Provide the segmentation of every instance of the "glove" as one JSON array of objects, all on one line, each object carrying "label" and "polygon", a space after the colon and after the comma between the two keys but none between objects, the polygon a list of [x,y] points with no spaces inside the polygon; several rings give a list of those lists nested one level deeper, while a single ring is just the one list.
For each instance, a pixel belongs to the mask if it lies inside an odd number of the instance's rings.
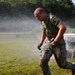
[{"label": "glove", "polygon": [[40,51],[41,49],[42,43],[40,43],[37,47]]},{"label": "glove", "polygon": [[54,42],[53,40],[50,44],[51,47],[54,47],[56,44],[55,40]]}]

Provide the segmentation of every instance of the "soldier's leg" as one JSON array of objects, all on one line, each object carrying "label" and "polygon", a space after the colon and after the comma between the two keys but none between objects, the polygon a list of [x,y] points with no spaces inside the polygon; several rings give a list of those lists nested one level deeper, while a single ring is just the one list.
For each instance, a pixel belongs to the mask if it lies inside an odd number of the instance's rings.
[{"label": "soldier's leg", "polygon": [[45,46],[44,49],[44,53],[42,59],[40,61],[40,67],[42,68],[43,74],[44,75],[51,75],[50,70],[48,64],[48,62],[50,58],[52,55],[52,50],[49,50],[51,49],[47,46]]},{"label": "soldier's leg", "polygon": [[66,61],[67,56],[67,52],[65,46],[65,44],[60,45],[62,46],[56,47],[53,51],[54,55],[58,65],[60,68],[69,69],[72,71],[72,75],[75,75],[75,64],[73,64],[69,62]]},{"label": "soldier's leg", "polygon": [[55,47],[54,51],[54,55],[57,63],[60,68],[68,69],[72,69],[72,64],[71,63],[66,61],[67,57],[67,52],[65,46],[66,45],[61,45],[63,46]]}]

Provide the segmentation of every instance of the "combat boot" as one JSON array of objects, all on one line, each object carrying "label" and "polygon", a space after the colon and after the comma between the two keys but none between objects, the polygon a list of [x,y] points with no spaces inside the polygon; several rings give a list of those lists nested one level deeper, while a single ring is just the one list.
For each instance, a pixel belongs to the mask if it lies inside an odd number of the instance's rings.
[{"label": "combat boot", "polygon": [[71,69],[72,73],[72,75],[75,75],[75,63],[73,63],[72,66],[73,69]]}]

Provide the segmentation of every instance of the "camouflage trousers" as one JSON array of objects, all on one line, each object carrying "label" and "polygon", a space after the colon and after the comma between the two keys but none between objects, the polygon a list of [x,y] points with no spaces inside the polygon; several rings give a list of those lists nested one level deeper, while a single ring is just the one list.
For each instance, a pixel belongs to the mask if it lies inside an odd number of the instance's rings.
[{"label": "camouflage trousers", "polygon": [[40,67],[42,68],[43,74],[44,75],[51,75],[50,68],[49,70],[48,62],[53,54],[54,54],[55,59],[57,63],[60,68],[68,69],[72,69],[72,64],[71,63],[66,61],[67,55],[67,53],[65,45],[65,41],[63,39],[57,44],[59,45],[54,46],[56,47],[50,48],[50,42],[46,45],[45,45],[43,49],[44,53],[40,61]]}]

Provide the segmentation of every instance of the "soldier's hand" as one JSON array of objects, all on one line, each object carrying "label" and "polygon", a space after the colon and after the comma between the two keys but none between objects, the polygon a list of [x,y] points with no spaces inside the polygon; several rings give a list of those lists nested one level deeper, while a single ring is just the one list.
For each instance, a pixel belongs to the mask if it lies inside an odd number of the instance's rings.
[{"label": "soldier's hand", "polygon": [[37,47],[40,51],[41,49],[42,43],[40,43]]}]

